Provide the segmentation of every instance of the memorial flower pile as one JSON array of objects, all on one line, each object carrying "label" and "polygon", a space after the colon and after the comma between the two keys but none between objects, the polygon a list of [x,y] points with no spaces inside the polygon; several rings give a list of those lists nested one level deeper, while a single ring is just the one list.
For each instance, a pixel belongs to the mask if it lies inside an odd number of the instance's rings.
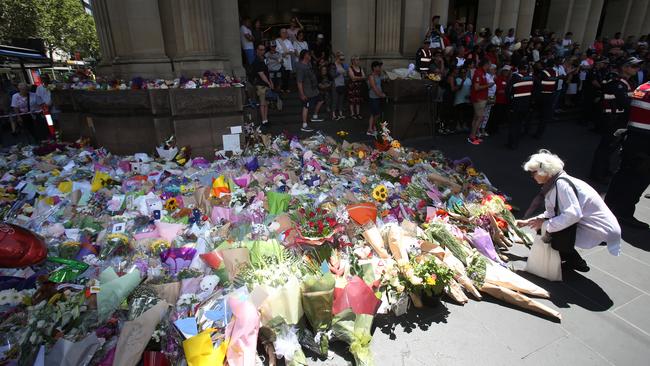
[{"label": "memorial flower pile", "polygon": [[530,243],[531,237],[517,228],[506,199],[468,159],[450,160],[438,151],[413,151],[392,138],[386,124],[379,124],[380,140],[375,146],[347,142],[343,133],[336,138],[318,135],[302,140],[290,135],[266,136],[250,129],[242,153],[218,157],[212,162],[185,149],[181,159],[172,139],[162,144],[156,158],[151,152],[120,157],[105,150],[79,144],[55,144],[37,147],[14,147],[0,154],[0,212],[5,223],[0,226],[0,243],[8,255],[0,259],[0,364],[31,364],[41,356],[45,365],[170,365],[253,365],[262,359],[296,365],[309,364],[314,357],[327,357],[333,340],[343,342],[357,365],[372,365],[372,327],[375,317],[400,316],[414,307],[443,306],[448,301],[461,304],[489,296],[558,320],[561,314],[531,298],[549,296],[548,292],[507,269],[507,248]]}]

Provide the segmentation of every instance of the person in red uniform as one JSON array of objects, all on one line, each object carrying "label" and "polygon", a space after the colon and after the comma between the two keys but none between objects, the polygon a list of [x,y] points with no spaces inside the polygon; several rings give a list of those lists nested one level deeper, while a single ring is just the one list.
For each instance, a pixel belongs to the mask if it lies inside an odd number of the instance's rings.
[{"label": "person in red uniform", "polygon": [[507,119],[507,109],[508,101],[506,95],[506,87],[511,75],[511,68],[509,65],[505,65],[501,70],[495,81],[496,86],[495,103],[491,117],[486,129],[489,134],[493,134],[498,132],[499,124],[504,123]]},{"label": "person in red uniform", "polygon": [[639,220],[634,217],[635,206],[644,191],[650,183],[650,82],[646,82],[638,87],[633,93],[630,106],[626,137],[623,146],[622,158],[620,166],[612,179],[605,197],[605,202],[617,218],[620,224],[642,229],[649,229],[649,224]]},{"label": "person in red uniform", "polygon": [[474,116],[472,122],[470,134],[468,138],[468,142],[474,145],[478,145],[483,141],[477,137],[478,130],[485,114],[485,109],[488,97],[488,89],[490,86],[488,83],[485,75],[490,67],[490,63],[486,58],[480,61],[479,66],[472,77],[472,84],[470,96],[470,99],[473,105],[474,111]]},{"label": "person in red uniform", "polygon": [[538,93],[537,106],[539,110],[540,119],[534,137],[537,138],[541,138],[545,130],[547,123],[551,122],[553,118],[553,110],[554,96],[557,89],[558,78],[554,69],[555,63],[553,59],[546,60],[546,66],[538,75],[537,81],[539,82],[537,87]]}]

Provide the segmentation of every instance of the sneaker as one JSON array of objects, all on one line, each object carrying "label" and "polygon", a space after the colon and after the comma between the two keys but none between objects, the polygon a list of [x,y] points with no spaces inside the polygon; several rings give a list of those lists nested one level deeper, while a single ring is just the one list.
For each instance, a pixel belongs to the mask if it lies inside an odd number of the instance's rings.
[{"label": "sneaker", "polygon": [[265,126],[266,125],[269,123],[268,120],[264,120],[260,123]]},{"label": "sneaker", "polygon": [[343,115],[338,115],[340,116],[337,116],[336,115],[335,120],[339,121],[337,120],[341,120],[345,118]]},{"label": "sneaker", "polygon": [[474,138],[468,137],[467,141],[471,144],[474,145],[480,145],[481,142],[478,138]]},{"label": "sneaker", "polygon": [[312,122],[321,122],[325,120],[317,115],[313,115],[311,119]]},{"label": "sneaker", "polygon": [[367,130],[366,135],[374,137],[376,137],[376,133],[372,131],[368,131]]},{"label": "sneaker", "polygon": [[303,124],[301,130],[301,131],[306,132],[313,132],[314,130],[310,128],[307,124]]},{"label": "sneaker", "polygon": [[639,220],[634,217],[617,217],[618,220],[620,224],[625,225],[629,227],[640,229],[646,229],[650,228],[650,226],[646,223]]}]

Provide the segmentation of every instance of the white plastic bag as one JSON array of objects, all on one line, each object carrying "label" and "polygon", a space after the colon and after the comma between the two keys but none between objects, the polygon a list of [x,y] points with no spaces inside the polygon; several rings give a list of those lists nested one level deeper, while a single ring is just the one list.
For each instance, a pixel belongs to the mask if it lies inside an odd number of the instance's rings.
[{"label": "white plastic bag", "polygon": [[526,264],[525,271],[546,279],[552,281],[562,281],[561,260],[559,252],[551,247],[551,243],[544,243],[542,240],[542,236],[536,236],[534,241]]}]

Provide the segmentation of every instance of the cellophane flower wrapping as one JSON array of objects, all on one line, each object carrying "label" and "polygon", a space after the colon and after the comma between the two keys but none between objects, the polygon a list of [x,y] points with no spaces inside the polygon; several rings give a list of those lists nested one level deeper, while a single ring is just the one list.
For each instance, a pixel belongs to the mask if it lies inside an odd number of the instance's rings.
[{"label": "cellophane flower wrapping", "polygon": [[329,273],[322,275],[315,275],[309,276],[302,281],[302,304],[305,315],[309,323],[319,339],[321,355],[326,355],[329,348],[329,342],[326,333],[331,326],[333,316],[332,313],[333,297],[335,282],[335,278]]},{"label": "cellophane flower wrapping", "polygon": [[504,264],[503,263],[497,254],[493,243],[490,235],[487,231],[480,227],[476,227],[471,235],[471,243],[480,253],[484,255],[488,258],[500,264]]},{"label": "cellophane flower wrapping", "polygon": [[335,338],[342,340],[349,344],[349,349],[355,360],[355,365],[360,366],[370,366],[374,365],[374,359],[370,349],[370,344],[372,339],[371,330],[374,316],[366,314],[355,314],[352,310],[348,308],[335,316],[332,322],[332,331]]},{"label": "cellophane flower wrapping", "polygon": [[100,285],[100,290],[97,295],[97,301],[98,315],[100,323],[105,321],[120,305],[127,297],[138,285],[141,281],[141,274],[137,269],[121,277],[117,275],[113,268],[109,267],[101,273],[99,277]]}]

